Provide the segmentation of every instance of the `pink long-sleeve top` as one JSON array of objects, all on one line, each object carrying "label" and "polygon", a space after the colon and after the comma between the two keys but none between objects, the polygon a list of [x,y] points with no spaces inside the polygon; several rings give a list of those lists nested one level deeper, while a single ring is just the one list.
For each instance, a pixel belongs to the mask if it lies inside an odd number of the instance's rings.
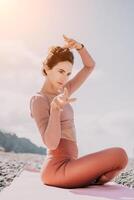
[{"label": "pink long-sleeve top", "polygon": [[[55,134],[56,131],[58,131],[60,136],[60,138],[65,138],[72,141],[77,142],[76,131],[74,120],[74,112],[71,104],[69,103],[64,106],[62,112],[58,111],[57,113],[51,113],[50,115],[50,105],[53,99],[56,95],[45,92],[43,94],[38,92],[30,98],[30,112],[31,116],[35,121],[42,138],[43,141],[45,145],[49,148],[46,143],[45,139],[45,135],[51,133]],[[72,79],[68,81],[64,87],[67,87],[70,96],[73,92],[77,90],[87,78],[92,71],[94,67],[94,62],[89,54],[85,48],[84,47],[81,51],[80,49],[80,55],[82,59],[84,66]],[[50,142],[47,138],[47,143],[51,143],[53,139],[54,137],[50,139],[49,140],[52,140]]]}]

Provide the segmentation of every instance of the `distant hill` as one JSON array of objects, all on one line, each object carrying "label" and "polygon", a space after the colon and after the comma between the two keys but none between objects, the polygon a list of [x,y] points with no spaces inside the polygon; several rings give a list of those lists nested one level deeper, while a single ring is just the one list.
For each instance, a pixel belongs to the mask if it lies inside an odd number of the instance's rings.
[{"label": "distant hill", "polygon": [[46,155],[46,148],[40,146],[39,148],[36,144],[32,143],[29,139],[23,137],[19,137],[15,134],[11,134],[11,133],[4,132],[0,130],[0,147],[3,147],[5,150],[5,152],[12,152],[10,151],[17,153],[30,153],[37,154]]}]

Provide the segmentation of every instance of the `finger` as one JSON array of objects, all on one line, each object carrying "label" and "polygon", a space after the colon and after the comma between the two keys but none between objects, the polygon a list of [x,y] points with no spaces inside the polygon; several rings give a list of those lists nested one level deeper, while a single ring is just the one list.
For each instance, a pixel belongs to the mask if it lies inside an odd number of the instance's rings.
[{"label": "finger", "polygon": [[64,38],[66,42],[71,43],[75,43],[77,42],[73,39],[69,38],[64,35]]},{"label": "finger", "polygon": [[69,103],[73,102],[77,100],[77,98],[72,98],[68,100],[68,104]]},{"label": "finger", "polygon": [[55,103],[57,108],[61,111],[63,111],[63,108],[57,103]]},{"label": "finger", "polygon": [[68,44],[69,48],[74,48],[75,43],[72,42],[71,44],[71,42]]},{"label": "finger", "polygon": [[77,44],[72,44],[74,45],[70,45],[72,46],[68,48],[72,49],[74,48],[75,50],[77,48]]},{"label": "finger", "polygon": [[63,95],[67,100],[68,96],[68,90],[65,86]]},{"label": "finger", "polygon": [[63,34],[64,39],[68,41],[69,41],[69,38]]},{"label": "finger", "polygon": [[72,46],[75,48],[77,48],[77,44],[76,43]]},{"label": "finger", "polygon": [[58,103],[59,105],[63,105],[64,103],[64,101],[60,98],[62,97],[58,97]]},{"label": "finger", "polygon": [[57,97],[55,100],[56,104],[61,107],[63,104],[64,103],[62,99],[59,98],[61,97]]},{"label": "finger", "polygon": [[57,109],[61,109],[60,108],[57,103],[53,102],[53,104]]},{"label": "finger", "polygon": [[69,44],[74,45],[76,42],[74,40],[70,40],[69,42],[68,40]]}]

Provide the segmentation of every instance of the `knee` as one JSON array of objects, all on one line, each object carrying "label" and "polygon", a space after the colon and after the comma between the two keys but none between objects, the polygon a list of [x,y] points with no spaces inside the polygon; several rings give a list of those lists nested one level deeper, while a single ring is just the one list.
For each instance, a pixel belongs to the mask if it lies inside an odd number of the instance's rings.
[{"label": "knee", "polygon": [[46,179],[45,174],[43,169],[41,169],[40,172],[40,179],[43,184],[46,184]]},{"label": "knee", "polygon": [[119,164],[119,169],[123,169],[127,166],[128,162],[128,157],[126,152],[123,148],[119,147],[118,148],[117,146],[116,150],[115,154],[116,153]]},{"label": "knee", "polygon": [[44,184],[44,178],[43,173],[44,172],[40,171],[40,179],[43,184]]}]

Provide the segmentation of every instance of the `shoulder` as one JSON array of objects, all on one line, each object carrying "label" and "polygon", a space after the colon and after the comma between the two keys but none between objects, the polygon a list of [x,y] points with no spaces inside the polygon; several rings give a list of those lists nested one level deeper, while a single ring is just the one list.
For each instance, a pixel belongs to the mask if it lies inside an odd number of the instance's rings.
[{"label": "shoulder", "polygon": [[40,102],[47,103],[48,101],[48,99],[46,95],[42,95],[37,93],[38,94],[36,94],[32,96],[31,95],[30,102],[35,103]]},{"label": "shoulder", "polygon": [[49,109],[49,103],[47,97],[48,96],[42,95],[44,96],[36,94],[32,96],[31,95],[30,102],[30,106],[31,114],[32,118],[35,114],[35,116],[39,113],[45,112],[47,111],[48,113]]}]

